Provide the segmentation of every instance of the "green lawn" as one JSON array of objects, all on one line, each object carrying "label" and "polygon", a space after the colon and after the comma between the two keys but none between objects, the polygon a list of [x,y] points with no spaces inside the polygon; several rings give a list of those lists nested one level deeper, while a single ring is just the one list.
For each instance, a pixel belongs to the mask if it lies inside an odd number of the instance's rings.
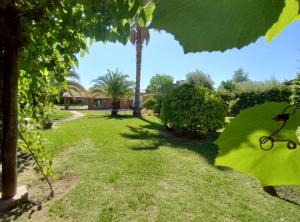
[{"label": "green lawn", "polygon": [[[212,165],[217,152],[216,144],[202,143],[196,140],[178,139],[164,132],[160,133],[162,127],[156,117],[149,117],[144,120],[128,117],[111,118],[103,116],[103,112],[97,111],[83,111],[87,116],[60,124],[58,128],[42,132],[47,139],[47,149],[53,155],[55,171],[67,177],[74,177],[78,178],[76,185],[65,195],[49,204],[49,221],[300,221],[300,207],[296,205],[271,196],[263,192],[257,180],[235,171],[217,168]],[[20,220],[27,220],[22,216]]]},{"label": "green lawn", "polygon": [[70,111],[66,110],[64,110],[62,106],[55,106],[53,109],[53,119],[55,120],[59,120],[73,116],[72,115],[72,113]]}]

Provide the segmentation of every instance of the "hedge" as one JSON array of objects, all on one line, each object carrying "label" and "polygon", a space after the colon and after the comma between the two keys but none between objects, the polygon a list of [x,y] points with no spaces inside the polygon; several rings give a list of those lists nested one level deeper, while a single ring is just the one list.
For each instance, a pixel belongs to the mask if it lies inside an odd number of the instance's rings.
[{"label": "hedge", "polygon": [[279,87],[281,88],[276,88],[268,90],[262,91],[251,92],[225,93],[220,94],[221,97],[226,104],[228,109],[228,113],[230,116],[234,116],[238,114],[240,111],[251,107],[257,104],[261,104],[267,102],[289,102],[289,99],[291,95],[291,90],[287,87]]}]

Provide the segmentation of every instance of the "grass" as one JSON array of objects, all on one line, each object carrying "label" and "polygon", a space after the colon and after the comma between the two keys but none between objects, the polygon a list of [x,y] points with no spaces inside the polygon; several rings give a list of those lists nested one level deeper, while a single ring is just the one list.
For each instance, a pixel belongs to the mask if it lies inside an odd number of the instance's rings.
[{"label": "grass", "polygon": [[53,119],[55,120],[59,120],[67,118],[72,116],[72,113],[71,112],[67,110],[63,110],[62,108],[64,107],[60,106],[55,106],[53,110]]},{"label": "grass", "polygon": [[[49,204],[49,221],[296,221],[300,221],[299,206],[271,196],[263,192],[257,180],[235,171],[217,168],[213,164],[217,151],[217,146],[211,143],[202,143],[196,140],[178,139],[162,131],[162,127],[156,118],[139,119],[128,116],[121,116],[117,118],[105,117],[101,111],[82,111],[87,115],[79,119],[63,123],[56,129],[42,132],[47,140],[47,149],[54,158],[54,170],[60,174],[77,176],[79,180],[75,187],[63,197]],[[20,220],[27,220],[21,216]]]}]

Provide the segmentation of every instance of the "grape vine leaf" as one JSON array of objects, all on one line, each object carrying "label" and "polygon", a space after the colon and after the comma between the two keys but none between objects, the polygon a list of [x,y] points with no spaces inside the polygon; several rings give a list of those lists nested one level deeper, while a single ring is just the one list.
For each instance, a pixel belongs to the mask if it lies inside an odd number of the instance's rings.
[{"label": "grape vine leaf", "polygon": [[278,34],[290,23],[296,20],[300,19],[300,1],[298,0],[286,0],[286,4],[280,16],[278,21],[270,28],[266,34],[266,40],[269,41],[271,40]]},{"label": "grape vine leaf", "polygon": [[165,30],[173,34],[176,40],[178,40],[183,47],[185,53],[189,52],[208,51],[223,51],[235,47],[240,48],[250,43],[255,41],[261,36],[265,35],[268,30],[278,19],[283,9],[285,4],[284,0],[195,0],[158,0],[156,3],[151,27],[160,30]]},{"label": "grape vine leaf", "polygon": [[[219,152],[214,165],[221,166],[226,166],[254,176],[258,178],[263,186],[272,185],[285,185],[296,184],[300,185],[300,145],[298,144],[296,149],[288,150],[286,142],[275,142],[273,148],[267,151],[260,148],[259,139],[263,136],[268,136],[281,126],[282,122],[275,121],[271,118],[281,113],[284,108],[289,104],[286,103],[279,103],[269,102],[241,111],[239,115],[228,124],[220,136],[215,142],[219,148]],[[290,118],[283,130],[273,137],[277,139],[289,139],[297,142],[296,130],[300,122],[300,109],[294,115],[290,115]]]}]

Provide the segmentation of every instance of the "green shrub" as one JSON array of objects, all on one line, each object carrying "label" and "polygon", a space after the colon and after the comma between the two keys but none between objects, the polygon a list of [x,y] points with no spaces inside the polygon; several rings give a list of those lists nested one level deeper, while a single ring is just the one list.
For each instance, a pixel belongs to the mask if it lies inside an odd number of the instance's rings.
[{"label": "green shrub", "polygon": [[153,97],[149,97],[145,99],[143,103],[143,107],[147,109],[153,109],[153,107],[154,107],[156,103],[156,99]]},{"label": "green shrub", "polygon": [[164,124],[169,126],[175,129],[181,129],[185,133],[189,135],[200,135],[204,136],[211,132],[213,132],[217,129],[223,127],[225,118],[225,110],[224,106],[220,97],[216,95],[213,91],[196,84],[184,84],[174,89],[163,98],[160,118]]},{"label": "green shrub", "polygon": [[282,83],[274,79],[270,79],[272,80],[258,81],[247,81],[236,84],[235,83],[235,88],[233,91],[237,93],[248,92],[261,92],[270,90],[274,89],[278,89],[283,87]]},{"label": "green shrub", "polygon": [[161,96],[156,96],[155,99],[156,99],[156,103],[153,108],[154,113],[159,114],[160,114],[161,109],[162,107],[162,103],[164,96],[160,95]]},{"label": "green shrub", "polygon": [[240,111],[251,107],[257,104],[261,104],[267,102],[288,102],[291,94],[290,89],[287,87],[282,86],[280,87],[272,88],[261,91],[246,91],[231,93],[227,93],[224,91],[220,92],[220,95],[225,102],[227,106],[228,110],[228,115],[233,116],[237,115]]},{"label": "green shrub", "polygon": [[295,80],[292,81],[291,90],[291,94],[290,99],[293,104],[300,104],[300,73],[298,73]]}]

